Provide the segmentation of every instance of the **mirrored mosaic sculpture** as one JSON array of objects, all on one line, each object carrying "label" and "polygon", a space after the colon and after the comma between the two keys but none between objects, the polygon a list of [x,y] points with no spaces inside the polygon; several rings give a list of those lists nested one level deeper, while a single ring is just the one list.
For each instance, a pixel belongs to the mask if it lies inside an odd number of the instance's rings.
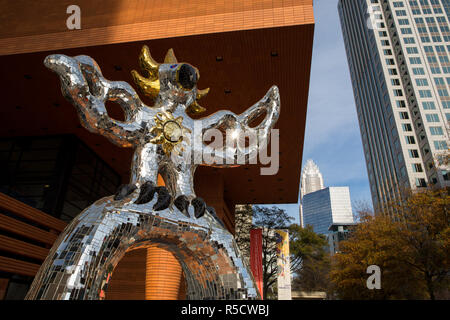
[{"label": "mirrored mosaic sculpture", "polygon": [[[27,295],[26,299],[104,299],[107,293],[107,286],[117,264],[127,251],[155,246],[169,250],[180,262],[186,281],[186,299],[259,299],[260,295],[256,287],[250,270],[242,258],[232,235],[216,215],[214,208],[208,206],[203,199],[195,195],[193,183],[194,172],[198,165],[205,165],[194,160],[196,152],[212,152],[202,143],[195,143],[194,128],[200,128],[201,132],[213,128],[233,129],[257,134],[259,144],[245,150],[246,158],[258,151],[259,146],[267,144],[271,130],[279,117],[280,103],[278,88],[274,85],[261,100],[238,116],[231,111],[221,111],[197,120],[190,117],[206,110],[196,101],[207,93],[209,89],[199,90],[196,86],[199,76],[198,70],[187,63],[178,63],[172,49],[168,52],[163,63],[156,63],[145,45],[139,58],[142,75],[132,70],[133,78],[140,91],[154,100],[154,106],[146,106],[128,83],[117,81],[109,81],[103,77],[100,68],[92,58],[85,56],[70,57],[58,54],[46,57],[44,64],[60,76],[62,95],[76,107],[82,125],[90,131],[103,135],[119,146],[134,148],[130,184],[121,186],[116,194],[99,200],[84,210],[69,224],[58,238],[37,274]],[[125,121],[119,121],[109,117],[105,106],[106,100],[118,103],[124,111]],[[225,150],[222,164],[213,164],[218,167],[231,167],[236,161],[236,150]],[[265,113],[265,118],[258,126],[251,128],[248,123]],[[157,186],[158,174],[162,176],[166,186]]]}]

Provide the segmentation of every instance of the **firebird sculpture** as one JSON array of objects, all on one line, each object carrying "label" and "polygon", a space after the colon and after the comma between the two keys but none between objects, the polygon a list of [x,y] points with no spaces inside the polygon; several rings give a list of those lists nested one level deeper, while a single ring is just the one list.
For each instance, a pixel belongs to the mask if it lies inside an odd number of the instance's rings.
[{"label": "firebird sculpture", "polygon": [[[208,207],[203,200],[195,195],[193,180],[195,170],[198,165],[231,166],[236,163],[237,151],[242,151],[247,158],[268,142],[270,132],[279,117],[280,105],[278,88],[274,85],[261,100],[241,114],[237,115],[229,111],[221,111],[195,121],[189,115],[198,114],[206,110],[196,102],[210,90],[199,90],[196,85],[199,78],[199,70],[186,63],[179,63],[171,48],[161,65],[151,57],[148,47],[144,46],[139,57],[139,63],[143,76],[133,70],[132,75],[141,92],[154,100],[154,106],[148,106],[143,103],[135,91],[128,83],[108,80],[104,78],[97,63],[88,56],[69,57],[64,55],[51,55],[46,58],[44,64],[59,75],[63,96],[76,107],[82,125],[90,131],[103,135],[121,147],[131,147],[135,149],[130,183],[120,187],[116,194],[99,200],[80,213],[66,228],[56,241],[34,280],[26,299],[103,299],[114,268],[127,251],[154,246],[164,248],[173,253],[180,263],[186,278],[188,299],[258,299],[260,296],[248,267],[241,257],[233,237],[225,228],[212,207]],[[258,138],[258,144],[242,149],[226,146],[219,153],[203,143],[195,143],[196,136],[191,134],[197,129],[202,133],[210,129],[221,128],[236,130],[245,134],[255,134]],[[119,121],[109,117],[105,105],[108,100],[117,102],[124,111],[125,121]],[[223,160],[213,164],[200,162],[194,156],[198,153],[209,152]],[[248,125],[265,112],[265,119],[253,129]],[[157,186],[158,173],[162,176],[166,186]]]}]

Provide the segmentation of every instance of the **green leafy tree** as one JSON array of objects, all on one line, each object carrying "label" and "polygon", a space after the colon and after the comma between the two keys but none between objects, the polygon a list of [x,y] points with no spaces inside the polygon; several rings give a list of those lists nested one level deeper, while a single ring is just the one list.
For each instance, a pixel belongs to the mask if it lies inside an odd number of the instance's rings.
[{"label": "green leafy tree", "polygon": [[329,293],[330,289],[329,275],[330,269],[330,257],[328,253],[324,253],[323,255],[319,256],[313,256],[305,258],[302,267],[299,272],[297,277],[294,278],[293,283],[293,288],[308,292],[315,291],[320,291]]},{"label": "green leafy tree", "polygon": [[297,272],[301,269],[304,259],[308,257],[317,256],[322,256],[328,243],[327,242],[325,236],[315,233],[312,226],[308,225],[304,228],[296,224],[292,224],[289,228],[290,243],[291,265],[291,272]]},{"label": "green leafy tree", "polygon": [[326,248],[327,241],[324,235],[320,235],[314,232],[312,226],[307,226],[303,228],[296,224],[292,224],[289,229],[290,238],[291,272],[296,275],[293,280],[292,286],[294,290],[309,291],[328,291],[329,285],[329,281],[330,261],[328,252]]}]

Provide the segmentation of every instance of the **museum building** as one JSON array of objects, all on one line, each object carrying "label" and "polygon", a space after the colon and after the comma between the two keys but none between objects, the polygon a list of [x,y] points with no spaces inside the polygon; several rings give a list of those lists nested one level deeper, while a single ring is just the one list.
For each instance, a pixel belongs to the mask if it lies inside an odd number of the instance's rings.
[{"label": "museum building", "polygon": [[[172,47],[178,60],[188,62],[200,71],[199,89],[210,87],[210,93],[199,102],[207,111],[200,116],[206,116],[224,108],[239,114],[263,97],[272,84],[279,87],[281,99],[281,114],[276,126],[279,131],[279,169],[276,175],[260,175],[260,165],[247,165],[225,169],[202,166],[195,171],[195,192],[210,206],[214,207],[218,216],[230,232],[234,233],[234,209],[236,204],[261,204],[294,203],[298,201],[300,174],[309,86],[314,28],[313,0],[191,1],[133,1],[117,0],[77,1],[81,11],[81,29],[68,30],[66,20],[70,15],[65,12],[72,1],[39,2],[31,1],[1,2],[0,7],[0,61],[2,97],[0,136],[0,159],[2,168],[0,178],[0,299],[23,299],[34,277],[52,245],[67,224],[86,207],[102,197],[114,194],[120,185],[129,182],[133,149],[117,147],[102,136],[90,132],[82,127],[74,107],[62,96],[58,77],[43,65],[44,57],[57,52],[69,56],[88,55],[98,62],[106,79],[129,82],[134,87],[130,71],[138,68],[138,56],[143,45],[147,45],[156,61],[163,61],[168,49]],[[184,299],[185,287],[181,266],[171,252],[153,247],[128,252],[115,269],[106,293],[106,299]],[[124,120],[123,112],[117,104],[107,102],[108,113],[113,119]],[[142,100],[149,105],[153,102],[142,96]]]}]

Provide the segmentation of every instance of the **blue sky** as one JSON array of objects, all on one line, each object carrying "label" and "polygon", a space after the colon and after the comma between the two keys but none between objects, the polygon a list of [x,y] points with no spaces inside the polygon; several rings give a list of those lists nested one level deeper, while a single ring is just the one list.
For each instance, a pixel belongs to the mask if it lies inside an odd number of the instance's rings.
[{"label": "blue sky", "polygon": [[[303,164],[309,159],[313,160],[319,167],[324,179],[325,186],[349,186],[352,204],[358,201],[364,201],[372,205],[369,185],[356,110],[348,66],[337,7],[338,0],[314,0],[315,29],[310,87],[303,155]],[[296,223],[299,223],[298,204],[283,204],[278,206],[284,209],[294,218]]]}]

